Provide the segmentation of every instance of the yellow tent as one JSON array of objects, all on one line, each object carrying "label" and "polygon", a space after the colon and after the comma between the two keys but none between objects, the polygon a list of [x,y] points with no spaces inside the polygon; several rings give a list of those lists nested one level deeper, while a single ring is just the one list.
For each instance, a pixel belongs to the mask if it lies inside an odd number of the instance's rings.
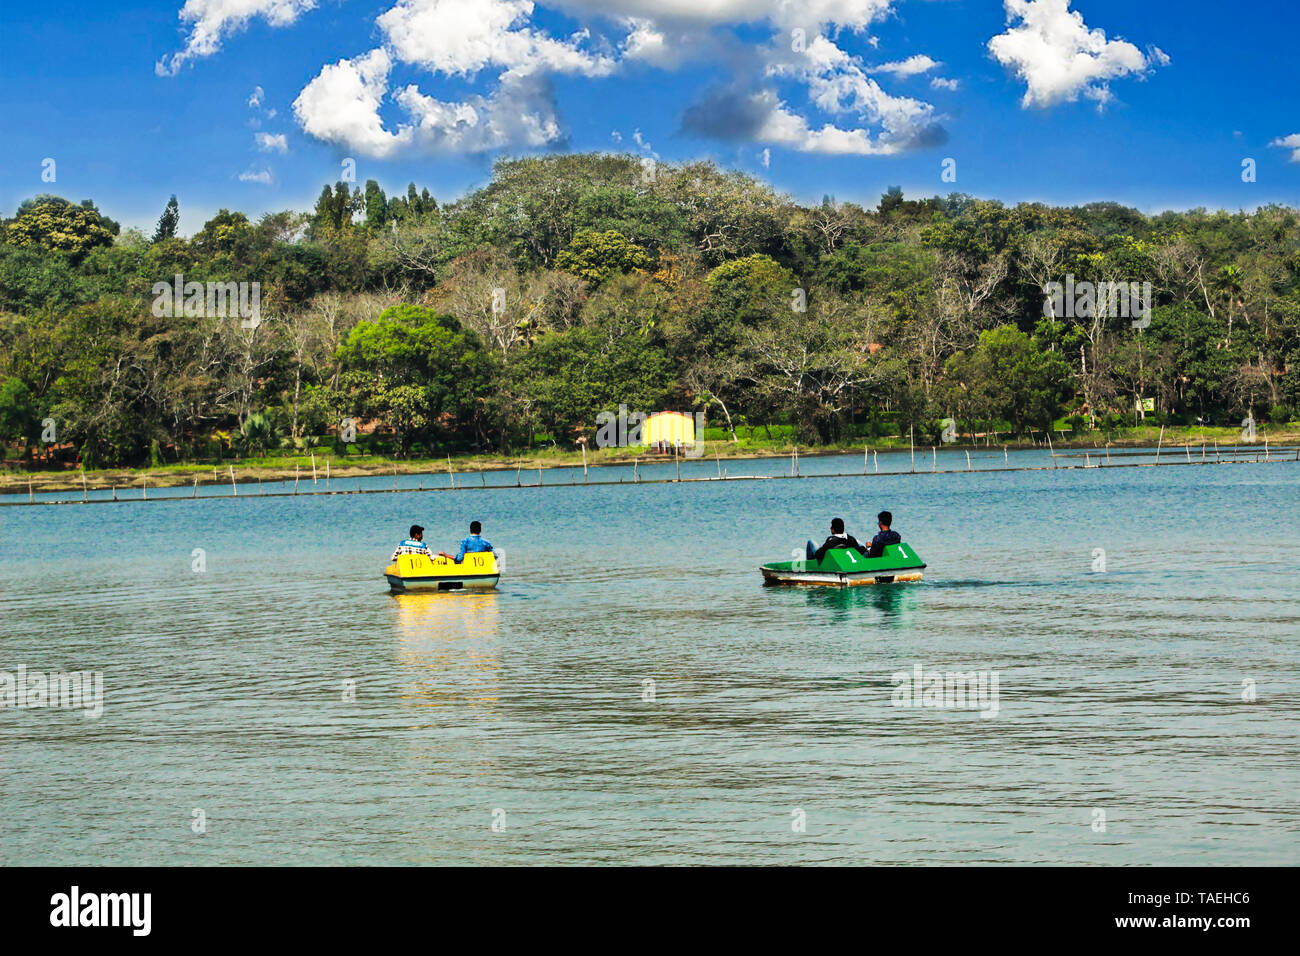
[{"label": "yellow tent", "polygon": [[642,444],[653,446],[660,445],[672,446],[693,445],[695,438],[695,424],[693,416],[679,412],[666,411],[652,414],[643,423],[641,431]]}]

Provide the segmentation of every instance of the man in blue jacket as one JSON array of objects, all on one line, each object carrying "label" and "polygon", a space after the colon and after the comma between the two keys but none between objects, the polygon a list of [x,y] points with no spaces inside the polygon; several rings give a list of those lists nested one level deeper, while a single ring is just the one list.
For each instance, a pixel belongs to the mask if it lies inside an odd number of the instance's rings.
[{"label": "man in blue jacket", "polygon": [[470,535],[463,539],[460,545],[459,553],[454,557],[444,552],[440,552],[441,556],[449,558],[457,563],[461,563],[467,553],[492,552],[493,548],[491,544],[481,536],[482,527],[480,522],[476,520],[470,523]]}]

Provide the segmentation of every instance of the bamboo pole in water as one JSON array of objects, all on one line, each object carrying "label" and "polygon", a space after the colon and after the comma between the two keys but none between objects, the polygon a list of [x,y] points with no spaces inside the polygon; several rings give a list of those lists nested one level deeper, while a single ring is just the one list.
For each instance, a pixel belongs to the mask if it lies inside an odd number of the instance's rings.
[{"label": "bamboo pole in water", "polygon": [[234,496],[237,496],[237,488],[234,474],[232,465],[228,466],[231,480],[232,488],[232,492]]},{"label": "bamboo pole in water", "polygon": [[932,446],[932,472],[937,471],[937,446]]},{"label": "bamboo pole in water", "polygon": [[295,472],[294,495],[298,494],[298,486],[300,475],[300,465],[295,464]]},{"label": "bamboo pole in water", "polygon": [[313,452],[311,456],[312,462],[312,468],[313,484],[315,485],[317,482],[317,472],[315,458]]},{"label": "bamboo pole in water", "polygon": [[196,476],[194,480],[192,495],[192,498],[197,498],[197,493],[198,477]]},{"label": "bamboo pole in water", "polygon": [[586,450],[586,444],[584,440],[581,444],[584,475],[584,481],[588,481],[588,472]]},{"label": "bamboo pole in water", "polygon": [[1163,433],[1165,429],[1165,425],[1162,425],[1160,431],[1157,450],[1156,460],[1155,464],[1159,464],[1163,438]]},{"label": "bamboo pole in water", "polygon": [[914,432],[914,427],[909,424],[909,441],[911,452],[911,469],[912,473],[915,473],[915,455]]},{"label": "bamboo pole in water", "polygon": [[81,475],[83,487],[83,501],[88,501],[88,491],[84,467],[81,471]]}]

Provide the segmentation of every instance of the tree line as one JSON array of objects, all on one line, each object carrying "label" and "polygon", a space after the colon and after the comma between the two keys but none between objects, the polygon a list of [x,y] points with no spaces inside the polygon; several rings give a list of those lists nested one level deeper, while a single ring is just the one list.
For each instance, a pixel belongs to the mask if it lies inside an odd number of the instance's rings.
[{"label": "tree line", "polygon": [[[960,194],[910,201],[892,187],[873,210],[829,197],[803,206],[753,177],[702,162],[648,166],[632,155],[583,154],[500,160],[487,186],[441,204],[424,188],[388,196],[377,182],[325,186],[313,211],[248,216],[224,208],[190,238],[178,237],[179,202],[171,196],[152,235],[122,229],[92,202],[33,196],[0,224],[0,442],[34,446],[45,421],[87,466],[170,461],[307,446],[349,419],[379,431],[399,456],[527,449],[544,437],[562,446],[594,440],[599,412],[618,408],[702,410],[721,427],[787,425],[802,444],[823,444],[895,434],[935,441],[949,417],[964,432],[1030,433],[1069,415],[1083,428],[1131,427],[1147,398],[1160,422],[1227,424],[1247,415],[1284,423],[1300,408],[1300,222],[1294,209],[1272,205],[1250,213],[1184,211],[1149,216],[1111,202],[1067,208],[1028,203],[1013,206]],[[208,313],[155,315],[156,286],[180,276],[187,283],[259,283],[261,312],[255,323]],[[1116,316],[1101,296],[1064,303],[1044,290],[1068,280],[1068,288],[1151,283],[1141,317]]]}]

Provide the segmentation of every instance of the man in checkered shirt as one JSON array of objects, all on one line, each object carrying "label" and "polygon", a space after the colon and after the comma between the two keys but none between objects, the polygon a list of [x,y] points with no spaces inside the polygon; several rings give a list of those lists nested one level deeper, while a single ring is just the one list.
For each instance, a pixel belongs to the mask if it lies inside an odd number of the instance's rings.
[{"label": "man in checkered shirt", "polygon": [[431,557],[431,553],[427,544],[423,542],[422,537],[424,529],[417,525],[412,525],[409,530],[409,537],[398,545],[391,560],[396,561],[399,555],[408,554],[421,554]]}]

